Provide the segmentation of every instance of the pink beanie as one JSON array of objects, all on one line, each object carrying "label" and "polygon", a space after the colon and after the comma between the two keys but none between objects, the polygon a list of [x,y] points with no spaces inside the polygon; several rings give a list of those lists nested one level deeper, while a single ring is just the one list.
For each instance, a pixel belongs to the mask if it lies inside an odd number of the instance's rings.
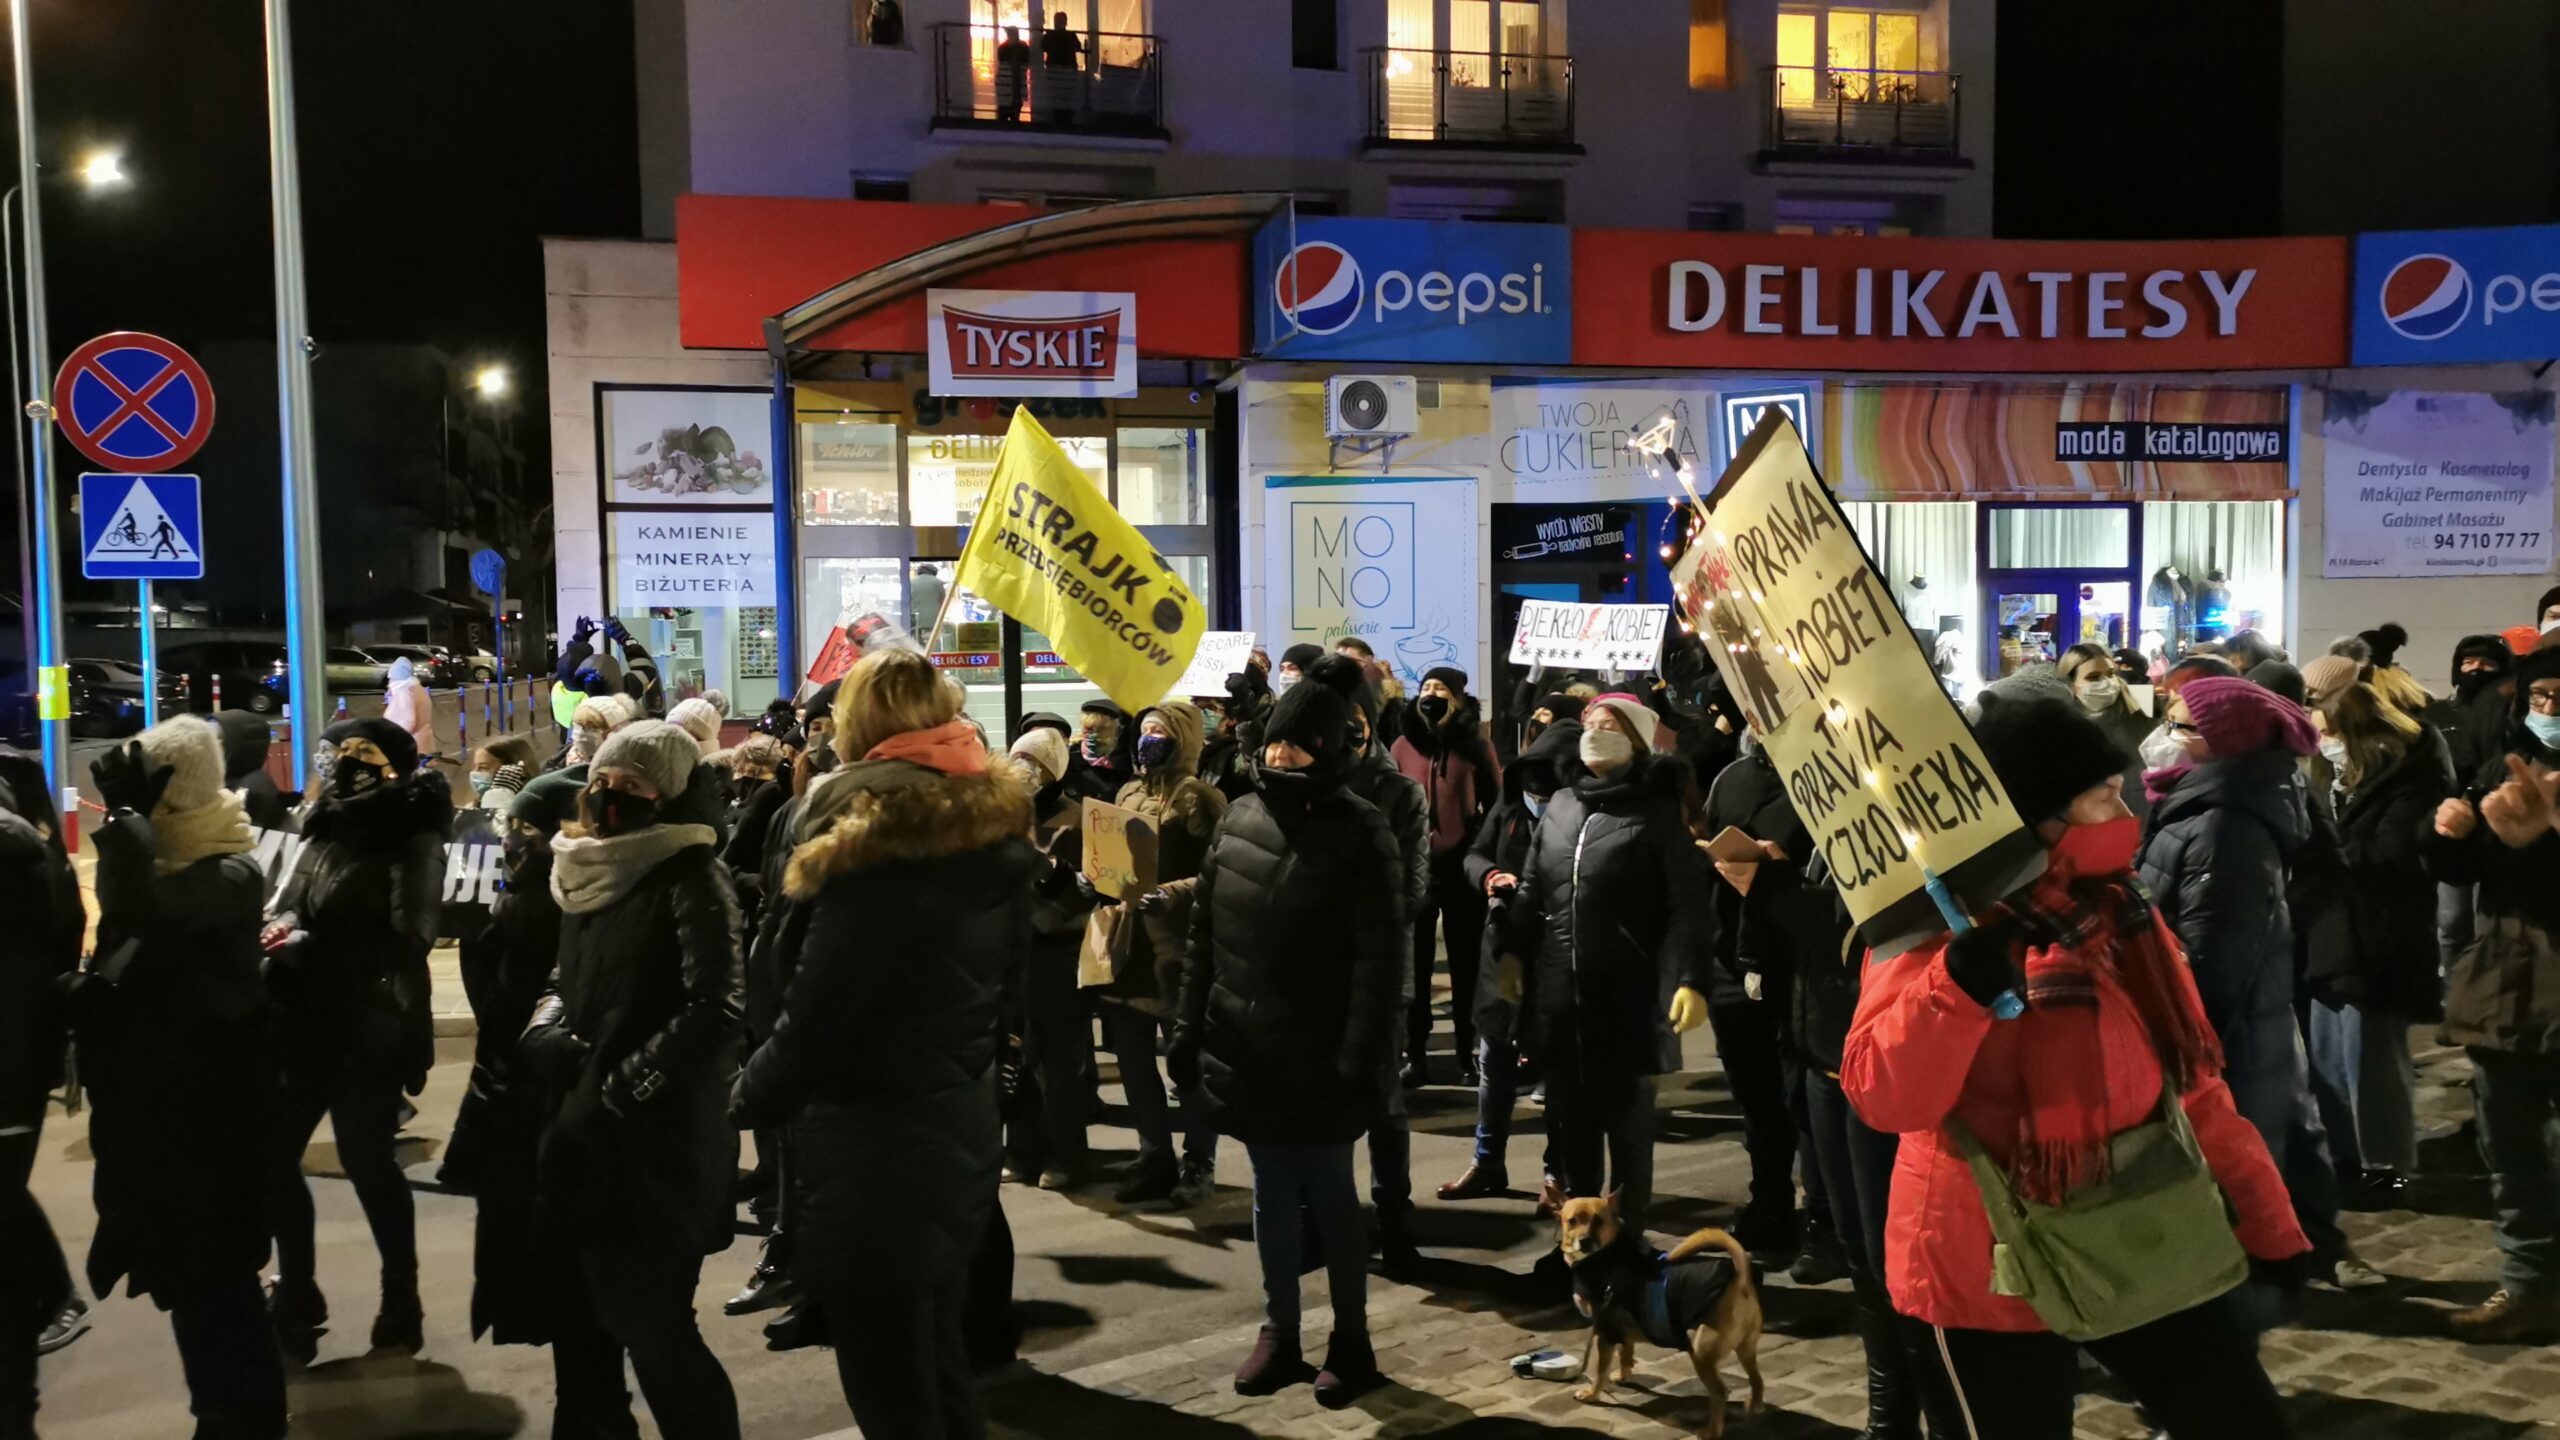
[{"label": "pink beanie", "polygon": [[2311,755],[2318,747],[2318,736],[2306,712],[2292,702],[2243,678],[2207,677],[2190,682],[2178,695],[2213,755],[2227,758],[2278,745],[2296,755]]}]

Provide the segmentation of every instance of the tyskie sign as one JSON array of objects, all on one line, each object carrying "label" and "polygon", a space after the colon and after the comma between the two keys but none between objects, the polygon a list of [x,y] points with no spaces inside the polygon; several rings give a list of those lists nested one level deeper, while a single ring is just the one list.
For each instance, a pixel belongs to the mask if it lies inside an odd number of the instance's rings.
[{"label": "tyskie sign", "polygon": [[1569,363],[1572,359],[1573,239],[1565,227],[1283,215],[1265,223],[1253,245],[1254,350],[1266,358],[1289,360],[1370,360],[1394,362]]},{"label": "tyskie sign", "polygon": [[2353,300],[2353,360],[2356,365],[2444,364],[2547,360],[2560,355],[2560,225],[2366,234],[2356,237]]},{"label": "tyskie sign", "polygon": [[1030,396],[1135,397],[1137,329],[1135,294],[1042,291],[930,290],[927,296],[930,388],[936,396]]},{"label": "tyskie sign", "polygon": [[2346,361],[2346,241],[2332,238],[2180,242],[2052,242],[1735,235],[1587,230],[1574,234],[1574,364],[1598,365],[1980,372],[2091,372],[2325,367]]}]

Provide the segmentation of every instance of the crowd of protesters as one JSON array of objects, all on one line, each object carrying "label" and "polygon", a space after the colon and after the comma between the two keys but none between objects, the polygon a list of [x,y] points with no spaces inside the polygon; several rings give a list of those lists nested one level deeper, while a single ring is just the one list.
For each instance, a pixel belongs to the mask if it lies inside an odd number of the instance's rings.
[{"label": "crowd of protesters", "polygon": [[[2285,1434],[2257,1341],[2296,1289],[2385,1284],[2345,1237],[2341,1209],[2400,1195],[2420,1174],[2411,1031],[2434,1025],[2472,1060],[2476,1131],[2493,1187],[2503,1287],[2445,1323],[2480,1343],[2560,1339],[2560,589],[2524,632],[2464,638],[2442,697],[2397,663],[2406,634],[2387,624],[2297,662],[2254,635],[2162,660],[2088,644],[1989,684],[1967,712],[1976,742],[2043,855],[2037,879],[1956,929],[1891,955],[1868,951],[1766,745],[1688,641],[1633,684],[1532,673],[1489,709],[1447,665],[1404,685],[1357,637],[1255,658],[1215,696],[1022,714],[992,748],[959,687],[913,647],[875,645],[840,679],[734,727],[717,692],[666,703],[653,661],[616,626],[578,625],[554,677],[559,750],[500,738],[470,757],[469,802],[498,834],[506,884],[459,950],[478,1038],[441,1179],[476,1198],[472,1334],[552,1350],[556,1437],[632,1435],[632,1382],[669,1437],[737,1437],[739,1402],[702,1332],[694,1296],[747,1206],[766,1239],[729,1316],[763,1314],[775,1349],[830,1343],[853,1420],[872,1437],[983,1435],[973,1371],[1014,1349],[1005,1181],[1184,1211],[1212,1198],[1222,1139],[1243,1150],[1265,1319],[1233,1382],[1247,1396],[1305,1383],[1331,1408],[1379,1384],[1366,1272],[1410,1278],[1433,1239],[1414,1206],[1408,1092],[1448,1082],[1476,1092],[1473,1153],[1438,1200],[1534,1204],[1606,1195],[1638,1235],[1652,1209],[1660,1093],[1704,1025],[1741,1120],[1750,1179],[1729,1226],[1753,1256],[1809,1285],[1846,1278],[1869,1368],[1867,1436],[2065,1437],[2085,1355],[2172,1437]],[[101,1297],[121,1283],[169,1313],[202,1438],[283,1436],[289,1371],[312,1363],[328,1323],[301,1155],[325,1115],[382,1264],[372,1348],[415,1353],[424,1340],[415,1213],[394,1145],[435,1058],[427,988],[456,792],[395,718],[332,724],[302,797],[267,779],[262,722],[169,720],[98,761],[94,936],[38,766],[0,753],[0,893],[13,920],[0,977],[0,1438],[33,1434],[36,1357],[78,1313],[70,1269],[25,1184],[68,1038],[91,1105],[97,1223],[84,1278]],[[2112,1201],[2131,1154],[2186,1172],[2209,1208],[2104,1302],[2113,1323],[2064,1324],[2012,1246],[2017,1219]],[[1146,884],[1097,883],[1084,861],[1083,810],[1106,802],[1155,836]],[[1086,1145],[1105,1053],[1114,1061],[1137,1153],[1103,1174]],[[1320,1360],[1303,1343],[1300,1275],[1323,1268],[1333,1315]],[[1543,1152],[1515,1190],[1511,1130],[1527,1097],[1543,1104]],[[281,876],[260,867],[254,833],[288,826],[304,840]],[[1444,970],[1454,1055],[1434,1056]],[[1563,1254],[1536,1267],[1561,1302]]]}]

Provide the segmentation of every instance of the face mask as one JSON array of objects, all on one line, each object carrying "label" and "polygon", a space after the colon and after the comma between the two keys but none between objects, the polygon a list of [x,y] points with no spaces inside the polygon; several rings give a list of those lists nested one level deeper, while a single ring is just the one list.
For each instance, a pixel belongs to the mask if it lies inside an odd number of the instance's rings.
[{"label": "face mask", "polygon": [[487,772],[472,772],[467,779],[474,796],[485,796],[494,784],[495,775]]},{"label": "face mask", "polygon": [[2145,770],[2162,770],[2171,768],[2188,758],[2185,745],[2164,726],[2154,731],[2139,747],[2140,758]]},{"label": "face mask", "polygon": [[1145,734],[1138,739],[1135,751],[1136,762],[1141,768],[1150,769],[1156,768],[1173,757],[1174,743],[1172,737],[1165,735]]},{"label": "face mask", "polygon": [[332,790],[340,798],[351,798],[368,792],[382,784],[385,778],[380,767],[353,761],[339,763],[331,775]]},{"label": "face mask", "polygon": [[1533,818],[1542,818],[1548,803],[1548,797],[1524,793],[1522,799],[1525,808]]},{"label": "face mask", "polygon": [[1610,771],[1626,765],[1633,758],[1633,747],[1630,738],[1613,730],[1586,729],[1580,737],[1579,754],[1584,764],[1595,771]]},{"label": "face mask", "polygon": [[2334,768],[2342,769],[2348,756],[2345,742],[2340,737],[2325,735],[2321,738],[2319,747],[2320,753]]},{"label": "face mask", "polygon": [[607,732],[601,729],[586,727],[578,727],[573,732],[576,748],[581,755],[591,756],[600,748],[606,737]]},{"label": "face mask", "polygon": [[583,805],[589,824],[599,835],[609,837],[629,833],[656,823],[660,800],[641,796],[594,783],[583,793]]},{"label": "face mask", "polygon": [[2119,679],[2110,678],[2081,681],[2076,688],[2078,697],[2084,708],[2093,713],[2101,713],[2116,705],[2124,689]]},{"label": "face mask", "polygon": [[1417,708],[1426,721],[1434,725],[1441,723],[1449,713],[1451,706],[1450,699],[1438,696],[1426,696],[1417,701]]},{"label": "face mask", "polygon": [[1301,677],[1293,672],[1283,670],[1271,679],[1271,687],[1275,695],[1284,694],[1294,686]]},{"label": "face mask", "polygon": [[2141,838],[2141,822],[2130,814],[2097,825],[2073,825],[2052,845],[2052,861],[2069,875],[2097,876],[2121,873],[2131,867]]},{"label": "face mask", "polygon": [[2560,749],[2560,716],[2542,714],[2528,710],[2524,718],[2527,729],[2545,748]]},{"label": "face mask", "polygon": [[830,744],[823,740],[805,754],[804,759],[813,774],[823,775],[832,771],[836,766],[837,758]]},{"label": "face mask", "polygon": [[2560,617],[2552,617],[2542,622],[2539,628],[2540,633],[2549,633],[2556,629],[2560,629]]}]

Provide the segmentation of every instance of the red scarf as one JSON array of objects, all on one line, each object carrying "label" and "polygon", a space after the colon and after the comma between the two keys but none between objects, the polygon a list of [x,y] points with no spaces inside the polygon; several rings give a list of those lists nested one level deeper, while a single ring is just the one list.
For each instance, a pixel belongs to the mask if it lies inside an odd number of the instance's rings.
[{"label": "red scarf", "polygon": [[870,748],[864,760],[904,760],[953,775],[977,775],[988,770],[988,753],[975,728],[964,718],[956,718],[934,728],[899,733]]},{"label": "red scarf", "polygon": [[2104,825],[2073,827],[2054,848],[2049,867],[2019,909],[2030,931],[2025,954],[2026,999],[2037,1036],[2018,1051],[2027,1106],[2013,1141],[2009,1168],[2013,1185],[2038,1203],[2054,1204],[2110,1173],[2107,1078],[2099,1008],[2109,989],[2131,1001],[2159,1059],[2165,1082],[2182,1094],[2222,1067],[2222,1052],[2176,940],[2128,872],[2140,823],[2128,817]]}]

